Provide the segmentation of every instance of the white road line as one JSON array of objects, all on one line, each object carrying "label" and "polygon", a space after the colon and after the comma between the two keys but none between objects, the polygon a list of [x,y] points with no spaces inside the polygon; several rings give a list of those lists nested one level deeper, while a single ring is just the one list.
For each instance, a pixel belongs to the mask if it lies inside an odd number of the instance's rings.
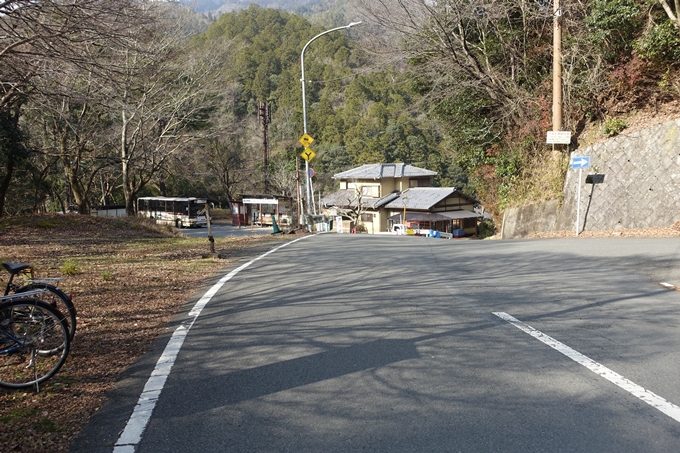
[{"label": "white road line", "polygon": [[128,421],[118,440],[114,446],[113,453],[133,453],[141,440],[168,376],[189,331],[200,314],[202,310],[223,285],[244,269],[268,255],[277,251],[286,246],[312,236],[304,236],[279,246],[267,252],[231,271],[208,290],[194,306],[188,314],[189,320],[178,327],[172,335],[152,372]]},{"label": "white road line", "polygon": [[670,417],[676,421],[680,422],[680,407],[657,395],[649,391],[620,375],[560,342],[520,321],[508,314],[503,312],[494,312],[493,314],[513,325],[519,329],[530,335],[590,370],[630,393],[636,397]]}]

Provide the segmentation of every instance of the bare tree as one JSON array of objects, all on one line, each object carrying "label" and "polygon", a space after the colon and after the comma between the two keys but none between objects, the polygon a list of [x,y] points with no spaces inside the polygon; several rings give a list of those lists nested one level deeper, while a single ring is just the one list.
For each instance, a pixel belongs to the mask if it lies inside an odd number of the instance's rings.
[{"label": "bare tree", "polygon": [[508,124],[521,125],[533,100],[530,88],[541,82],[536,72],[546,71],[536,64],[537,58],[549,61],[552,18],[552,11],[533,1],[488,0],[480,3],[463,0],[360,0],[362,8],[373,23],[397,33],[402,39],[404,55],[416,63],[420,76],[429,83],[431,97],[436,101],[451,98],[467,89],[473,89],[486,94],[491,104],[489,110],[494,112],[500,120]]},{"label": "bare tree", "polygon": [[[52,77],[60,68],[69,67],[87,73],[103,74],[110,70],[100,56],[111,44],[126,42],[128,32],[132,26],[146,20],[146,16],[139,14],[139,0],[74,0],[70,1],[50,0],[0,0],[0,111],[6,117],[15,119],[12,130],[22,134],[22,109],[33,102],[37,96],[47,96],[66,91],[58,82],[65,79]],[[0,160],[8,164],[0,190],[0,205],[4,204],[7,191],[21,146],[7,141],[0,148]]]},{"label": "bare tree", "polygon": [[296,188],[297,182],[295,169],[289,169],[289,163],[284,161],[275,161],[272,165],[270,173],[270,180],[277,193],[283,196],[293,196],[296,192]]},{"label": "bare tree", "polygon": [[248,171],[246,164],[247,163],[246,150],[243,144],[243,138],[237,135],[224,138],[213,137],[204,141],[202,148],[209,162],[209,167],[217,176],[223,191],[230,205],[232,201],[236,199],[236,195],[243,186],[244,182],[252,179],[252,172]]},{"label": "bare tree", "polygon": [[35,151],[48,158],[56,157],[63,171],[71,195],[79,213],[84,214],[88,213],[94,199],[93,193],[97,183],[103,181],[100,171],[115,166],[115,156],[111,152],[112,148],[109,136],[102,132],[106,127],[107,112],[103,107],[90,74],[83,74],[76,69],[67,65],[60,65],[46,77],[40,77],[47,87],[37,84],[31,101],[26,107],[26,117],[34,120],[35,124],[30,124]]},{"label": "bare tree", "polygon": [[92,70],[93,55],[101,51],[102,47],[116,41],[124,41],[129,29],[145,17],[139,14],[139,2],[134,0],[73,0],[68,2],[57,0],[0,0],[0,109],[31,93],[35,78],[57,61],[67,61],[86,70]]},{"label": "bare tree", "polygon": [[362,215],[367,211],[368,206],[363,199],[363,193],[360,186],[355,186],[353,192],[351,189],[346,191],[346,196],[344,202],[341,206],[336,206],[338,213],[349,218],[356,225],[360,225]]},{"label": "bare tree", "polygon": [[[119,139],[118,150],[121,167],[122,183],[128,216],[134,214],[134,201],[138,192],[149,183],[163,166],[166,159],[206,135],[204,131],[209,114],[217,99],[215,80],[222,66],[225,53],[203,48],[204,54],[192,53],[184,47],[181,24],[162,20],[156,12],[157,21],[152,26],[146,25],[135,30],[133,43],[118,49],[112,57],[117,61],[119,71],[107,86],[110,105],[118,113],[114,120]],[[164,5],[148,5],[152,10]]]},{"label": "bare tree", "polygon": [[661,5],[666,13],[666,14],[676,28],[680,28],[680,16],[678,16],[677,12],[680,12],[680,0],[674,0],[673,4],[674,8],[672,8],[666,0],[658,0]]}]

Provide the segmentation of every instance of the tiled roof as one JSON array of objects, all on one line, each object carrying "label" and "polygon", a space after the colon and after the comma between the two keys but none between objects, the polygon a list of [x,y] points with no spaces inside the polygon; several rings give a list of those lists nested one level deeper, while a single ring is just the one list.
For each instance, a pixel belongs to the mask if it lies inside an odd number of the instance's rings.
[{"label": "tiled roof", "polygon": [[[350,206],[352,201],[356,199],[356,191],[353,189],[343,189],[330,194],[322,198],[321,202],[325,206],[329,206],[346,207]],[[356,206],[356,200],[354,204]]]},{"label": "tiled roof", "polygon": [[[453,187],[440,188],[424,187],[410,188],[402,192],[399,198],[385,205],[386,208],[392,208],[403,209],[405,204],[407,209],[423,210],[427,210],[446,198],[457,192],[457,189]],[[477,202],[461,193],[457,193],[461,196],[468,199],[472,204]]]},{"label": "tiled roof", "polygon": [[354,168],[334,175],[333,179],[348,180],[356,179],[359,180],[372,179],[376,180],[386,178],[417,177],[427,177],[436,176],[437,172],[432,171],[402,163],[392,163],[390,164],[383,163],[379,164],[366,164],[360,167]]},{"label": "tiled roof", "polygon": [[[343,189],[326,196],[321,200],[324,206],[335,206],[343,208],[350,207],[356,207],[358,203],[358,198],[355,189]],[[392,192],[380,198],[363,196],[361,200],[363,206],[373,209],[378,209],[391,201],[399,197],[399,192]]]},{"label": "tiled roof", "polygon": [[[380,198],[363,196],[361,199],[362,204],[367,207],[373,209],[378,209],[382,207],[393,209],[403,209],[405,205],[408,210],[429,210],[441,201],[454,194],[468,200],[470,204],[477,204],[478,202],[458,191],[453,187],[442,188],[422,187],[410,188],[400,193],[397,191],[390,193]],[[334,206],[344,208],[351,207],[356,207],[358,203],[357,193],[355,189],[343,189],[328,195],[321,200],[325,207]]]}]

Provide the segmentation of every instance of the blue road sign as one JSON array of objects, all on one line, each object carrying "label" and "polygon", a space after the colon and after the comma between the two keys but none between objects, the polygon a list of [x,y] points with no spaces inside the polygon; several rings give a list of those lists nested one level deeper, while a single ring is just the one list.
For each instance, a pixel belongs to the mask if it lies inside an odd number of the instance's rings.
[{"label": "blue road sign", "polygon": [[590,167],[590,157],[588,156],[581,156],[579,157],[573,157],[571,163],[571,168],[575,169],[588,168]]}]

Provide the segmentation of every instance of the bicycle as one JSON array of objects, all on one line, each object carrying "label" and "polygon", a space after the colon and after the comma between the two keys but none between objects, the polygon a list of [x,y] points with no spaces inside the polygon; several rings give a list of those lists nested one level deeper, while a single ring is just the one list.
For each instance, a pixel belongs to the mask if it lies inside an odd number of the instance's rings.
[{"label": "bicycle", "polygon": [[[74,337],[76,329],[76,316],[77,312],[70,296],[54,285],[62,279],[56,278],[34,278],[34,269],[30,264],[22,263],[15,263],[3,262],[2,265],[10,275],[10,277],[5,289],[4,296],[14,293],[21,293],[40,289],[46,291],[40,298],[51,305],[64,315],[64,321],[67,325],[70,341]],[[15,278],[19,275],[25,276],[24,280],[20,283],[16,283]]]},{"label": "bicycle", "polygon": [[65,362],[70,349],[70,336],[63,315],[49,304],[35,297],[45,291],[39,289],[0,297],[0,387],[11,389],[20,389],[35,386],[38,393],[41,384],[56,374]]}]

